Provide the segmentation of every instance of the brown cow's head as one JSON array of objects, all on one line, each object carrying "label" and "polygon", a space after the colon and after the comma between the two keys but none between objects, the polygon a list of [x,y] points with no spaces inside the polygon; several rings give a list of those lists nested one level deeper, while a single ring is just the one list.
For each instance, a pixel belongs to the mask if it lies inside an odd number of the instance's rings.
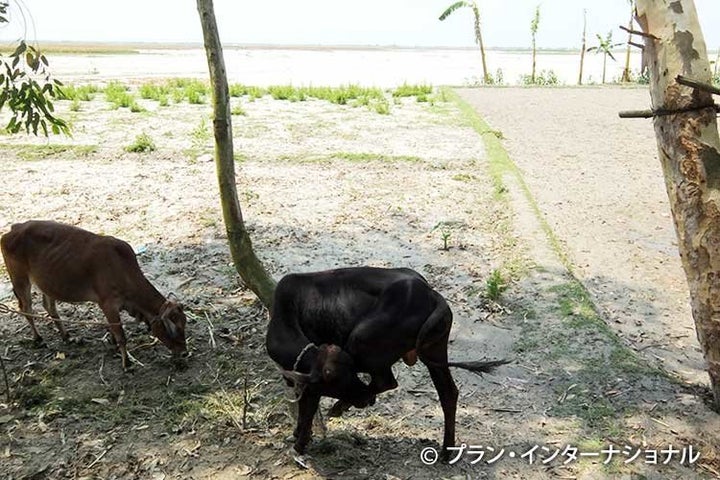
[{"label": "brown cow's head", "polygon": [[362,408],[374,404],[375,399],[369,387],[359,379],[352,357],[338,346],[323,344],[317,348],[317,353],[309,374],[294,371],[282,370],[283,376],[302,388],[314,388],[322,395],[343,400],[358,408]]},{"label": "brown cow's head", "polygon": [[185,335],[186,317],[183,311],[180,303],[173,299],[168,299],[162,306],[157,316],[149,322],[152,333],[155,336],[171,350],[174,355],[181,355],[187,353]]}]

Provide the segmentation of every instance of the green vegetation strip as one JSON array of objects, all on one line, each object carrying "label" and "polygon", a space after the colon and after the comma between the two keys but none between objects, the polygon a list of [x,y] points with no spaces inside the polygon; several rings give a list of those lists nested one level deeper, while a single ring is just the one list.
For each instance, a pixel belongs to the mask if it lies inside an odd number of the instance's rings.
[{"label": "green vegetation strip", "polygon": [[483,138],[489,163],[489,172],[495,187],[496,194],[503,195],[507,190],[503,182],[503,176],[508,175],[512,176],[520,187],[526,200],[531,207],[552,248],[569,272],[573,273],[573,267],[562,247],[560,241],[552,230],[533,197],[520,171],[510,158],[501,141],[503,137],[501,132],[494,130],[476,113],[474,109],[455,92],[446,88],[445,96],[457,104],[465,121]]},{"label": "green vegetation strip", "polygon": [[[445,95],[457,104],[465,122],[481,135],[486,148],[490,175],[495,187],[496,196],[503,197],[508,193],[502,179],[509,174],[521,189],[526,200],[533,210],[551,246],[567,269],[569,275],[551,286],[540,286],[543,298],[550,299],[550,312],[545,311],[541,322],[532,305],[518,305],[514,307],[516,318],[521,319],[521,332],[515,347],[516,352],[532,363],[540,366],[542,378],[546,381],[553,396],[549,413],[558,418],[582,419],[582,432],[577,440],[580,444],[597,442],[604,443],[609,438],[622,438],[628,434],[627,416],[642,415],[647,402],[662,404],[663,400],[676,394],[678,385],[669,374],[650,364],[633,350],[606,324],[583,284],[572,275],[572,266],[558,239],[544,218],[520,172],[503,147],[500,133],[491,129],[457,93],[448,89]],[[494,271],[488,283],[489,291],[498,282]],[[661,406],[655,412],[659,415],[673,411],[670,407]],[[642,399],[638,398],[637,385],[642,385]]]},{"label": "green vegetation strip", "polygon": [[[376,87],[363,87],[353,84],[330,87],[275,85],[266,88],[232,83],[229,87],[230,96],[252,102],[267,95],[271,96],[274,100],[284,100],[295,102],[311,99],[323,100],[337,105],[364,106],[379,114],[386,115],[390,114],[390,104],[388,94],[397,102],[404,97],[415,97],[417,102],[434,102],[433,89],[432,85],[412,85],[404,84],[393,90],[385,91]],[[136,88],[117,82],[111,82],[102,88],[96,85],[64,85],[61,90],[61,98],[75,102],[73,110],[80,110],[79,101],[92,101],[98,93],[104,93],[106,100],[115,108],[128,108],[133,112],[142,112],[146,109],[137,102],[136,95],[145,100],[157,101],[160,107],[168,106],[171,101],[175,103],[206,104],[210,95],[209,84],[203,80],[184,78],[174,78],[161,81],[146,82]],[[236,115],[246,114],[241,106],[235,105],[232,113]],[[439,101],[447,101],[442,95]]]},{"label": "green vegetation strip", "polygon": [[98,150],[97,145],[69,145],[47,144],[40,145],[26,144],[17,144],[15,145],[4,145],[0,148],[14,153],[18,158],[28,161],[42,160],[50,158],[61,159],[69,159],[86,158]]}]

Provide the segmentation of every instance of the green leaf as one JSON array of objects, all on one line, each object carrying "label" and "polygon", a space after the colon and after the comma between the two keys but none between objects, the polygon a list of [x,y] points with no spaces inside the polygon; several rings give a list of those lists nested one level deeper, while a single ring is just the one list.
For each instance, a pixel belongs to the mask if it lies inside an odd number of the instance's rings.
[{"label": "green leaf", "polygon": [[16,58],[23,54],[26,51],[27,47],[25,41],[21,41],[14,52],[11,55],[11,57],[16,57]]},{"label": "green leaf", "polygon": [[467,1],[460,0],[451,5],[440,15],[439,20],[444,21],[447,17],[460,8],[465,7],[471,7],[470,3],[466,2]]}]

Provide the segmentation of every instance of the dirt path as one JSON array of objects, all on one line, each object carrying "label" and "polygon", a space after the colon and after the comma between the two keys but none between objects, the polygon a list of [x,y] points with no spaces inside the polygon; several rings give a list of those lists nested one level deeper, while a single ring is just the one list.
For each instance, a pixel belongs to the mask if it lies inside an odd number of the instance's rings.
[{"label": "dirt path", "polygon": [[537,89],[503,88],[462,90],[461,95],[477,109],[493,128],[502,132],[507,150],[520,169],[540,209],[567,252],[574,271],[588,289],[609,322],[636,349],[651,360],[659,359],[664,367],[692,383],[707,384],[707,376],[691,318],[687,287],[677,251],[677,244],[656,147],[651,121],[619,119],[617,113],[621,110],[644,109],[650,104],[647,89],[596,88],[578,89]]}]

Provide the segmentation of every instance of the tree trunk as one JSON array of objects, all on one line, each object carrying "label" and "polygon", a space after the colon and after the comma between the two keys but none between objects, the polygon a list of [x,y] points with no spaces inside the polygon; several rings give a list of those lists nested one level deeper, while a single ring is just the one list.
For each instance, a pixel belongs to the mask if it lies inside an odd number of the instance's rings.
[{"label": "tree trunk", "polygon": [[689,286],[692,310],[697,336],[705,357],[716,407],[720,409],[720,140],[711,94],[678,84],[675,77],[680,74],[701,82],[710,83],[710,67],[705,44],[693,0],[660,1],[656,0],[637,0],[637,20],[642,29],[657,38],[646,37],[645,42],[650,78],[650,90],[653,108],[674,109],[693,107],[697,110],[666,116],[656,116],[654,121],[659,153],[679,244],[679,250]]},{"label": "tree trunk", "polygon": [[587,10],[584,10],[584,18],[582,40],[582,44],[580,56],[580,65],[578,81],[578,85],[582,85],[583,72],[585,52],[586,50],[586,36],[587,14]]},{"label": "tree trunk", "polygon": [[474,17],[474,25],[476,40],[478,44],[480,49],[483,72],[484,83],[487,84],[491,83],[489,75],[486,64],[486,58],[483,40],[480,25],[480,17],[479,10],[476,4],[474,2],[472,6]]},{"label": "tree trunk", "polygon": [[536,45],[535,36],[533,33],[532,44],[532,61],[531,82],[533,84],[535,84],[536,68]]},{"label": "tree trunk", "polygon": [[606,67],[607,53],[604,53],[603,56],[603,62],[602,79],[601,83],[604,84],[605,84],[606,74]]},{"label": "tree trunk", "polygon": [[[630,42],[632,42],[632,34],[628,32],[628,43],[626,49],[625,64],[621,79],[622,82],[630,82],[630,63],[631,49]],[[632,31],[633,27],[634,6],[631,3],[631,11],[630,20],[628,24],[628,30]]]},{"label": "tree trunk", "polygon": [[213,93],[215,152],[215,159],[223,216],[234,266],[244,282],[258,297],[265,306],[270,309],[275,282],[265,269],[253,251],[251,241],[244,224],[236,187],[230,103],[223,53],[216,22],[212,0],[196,0],[202,26],[204,41]]}]

